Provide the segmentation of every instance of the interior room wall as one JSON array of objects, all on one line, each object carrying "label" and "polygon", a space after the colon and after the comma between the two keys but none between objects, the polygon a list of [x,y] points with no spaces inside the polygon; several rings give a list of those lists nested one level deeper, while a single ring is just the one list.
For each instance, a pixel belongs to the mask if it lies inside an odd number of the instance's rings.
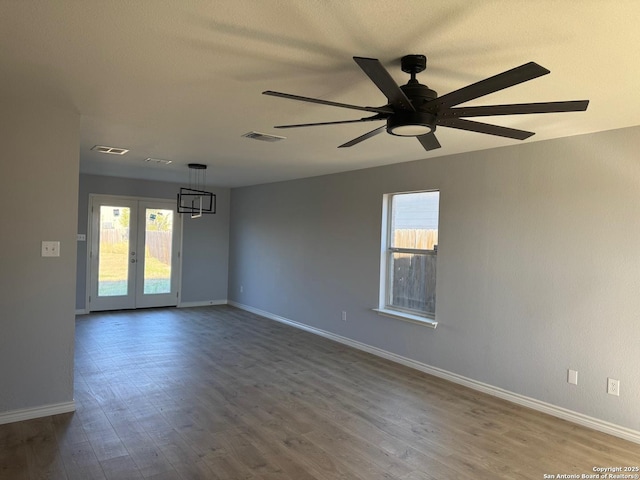
[{"label": "interior room wall", "polygon": [[[5,423],[7,416],[30,409],[73,410],[74,305],[76,258],[76,237],[79,154],[79,115],[64,108],[30,100],[0,100],[0,199],[3,206],[0,216],[0,423]],[[60,241],[60,257],[41,257],[41,241]]]},{"label": "interior room wall", "polygon": [[[484,384],[640,432],[640,393],[638,343],[640,336],[640,223],[637,218],[640,201],[640,127],[624,129],[519,145],[307,179],[233,189],[231,195],[229,298],[234,303],[332,333]],[[437,286],[437,330],[375,314],[379,292],[380,237],[383,193],[435,189],[441,191]],[[620,380],[620,397],[606,394],[607,377]],[[567,384],[568,368],[579,371],[579,385]]]},{"label": "interior room wall", "polygon": [[[229,210],[230,190],[226,188],[212,188],[217,198],[217,213],[192,220],[189,215],[184,215],[183,230],[182,273],[181,304],[200,304],[226,302],[227,297],[229,230]],[[79,178],[79,195],[77,203],[78,215],[78,233],[88,234],[88,216],[89,194],[98,194],[156,198],[175,200],[181,184],[174,183],[81,174]],[[77,268],[76,309],[83,312],[86,308],[87,242],[78,241],[77,246],[78,263]]]}]

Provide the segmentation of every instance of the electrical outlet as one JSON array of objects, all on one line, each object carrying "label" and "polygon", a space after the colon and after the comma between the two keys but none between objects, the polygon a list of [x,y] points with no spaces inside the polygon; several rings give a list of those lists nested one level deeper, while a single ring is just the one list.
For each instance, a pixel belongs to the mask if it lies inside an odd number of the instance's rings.
[{"label": "electrical outlet", "polygon": [[618,396],[620,395],[620,384],[619,380],[610,378],[608,378],[607,391],[607,393],[611,395]]},{"label": "electrical outlet", "polygon": [[342,321],[345,322],[347,321],[347,313],[346,311],[342,311]]},{"label": "electrical outlet", "polygon": [[41,248],[41,257],[60,257],[60,241],[42,241]]},{"label": "electrical outlet", "polygon": [[568,371],[568,375],[567,382],[570,384],[577,385],[578,383],[578,372],[574,370],[569,369]]}]

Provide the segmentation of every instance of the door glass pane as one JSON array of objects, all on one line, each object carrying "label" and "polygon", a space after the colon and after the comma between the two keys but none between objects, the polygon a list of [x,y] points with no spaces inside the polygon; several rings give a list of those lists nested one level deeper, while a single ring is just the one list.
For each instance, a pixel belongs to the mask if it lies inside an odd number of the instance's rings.
[{"label": "door glass pane", "polygon": [[98,291],[98,296],[114,296],[127,295],[128,288],[129,246],[130,211],[129,207],[105,206],[100,206],[99,231]]},{"label": "door glass pane", "polygon": [[146,222],[145,231],[144,283],[143,294],[165,294],[171,292],[171,270],[172,248],[173,218],[173,211],[164,209],[154,209],[146,208],[145,213]]}]

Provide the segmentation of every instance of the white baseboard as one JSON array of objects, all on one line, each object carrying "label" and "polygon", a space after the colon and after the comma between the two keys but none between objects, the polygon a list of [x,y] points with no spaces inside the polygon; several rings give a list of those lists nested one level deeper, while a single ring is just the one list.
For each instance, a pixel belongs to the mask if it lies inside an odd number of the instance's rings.
[{"label": "white baseboard", "polygon": [[69,413],[75,411],[75,401],[47,405],[39,407],[17,410],[0,413],[0,425],[5,424],[22,421],[54,415],[65,413]]},{"label": "white baseboard", "polygon": [[[179,308],[184,308],[205,306],[220,305],[225,305],[228,303],[226,299],[220,299],[216,300],[210,300],[190,302],[181,302],[176,306]],[[91,313],[85,309],[75,309],[75,315],[85,315]]]},{"label": "white baseboard", "polygon": [[219,299],[217,300],[210,300],[191,302],[180,302],[177,308],[185,308],[205,306],[220,305],[225,305],[228,303],[227,299]]},{"label": "white baseboard", "polygon": [[426,373],[470,388],[555,417],[630,441],[640,444],[640,432],[544,402],[487,384],[404,357],[324,330],[313,327],[246,305],[230,300],[228,304],[235,307],[267,318],[335,341]]}]

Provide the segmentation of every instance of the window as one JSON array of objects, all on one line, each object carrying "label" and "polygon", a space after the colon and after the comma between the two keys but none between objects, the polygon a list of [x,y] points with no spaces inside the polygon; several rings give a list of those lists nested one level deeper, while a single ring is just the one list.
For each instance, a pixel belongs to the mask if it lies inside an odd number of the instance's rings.
[{"label": "window", "polygon": [[418,192],[388,194],[384,196],[381,271],[380,305],[378,312],[409,319],[426,321],[434,326],[436,302],[435,288],[436,284],[436,266],[438,238],[439,198],[439,191],[424,191]]}]

